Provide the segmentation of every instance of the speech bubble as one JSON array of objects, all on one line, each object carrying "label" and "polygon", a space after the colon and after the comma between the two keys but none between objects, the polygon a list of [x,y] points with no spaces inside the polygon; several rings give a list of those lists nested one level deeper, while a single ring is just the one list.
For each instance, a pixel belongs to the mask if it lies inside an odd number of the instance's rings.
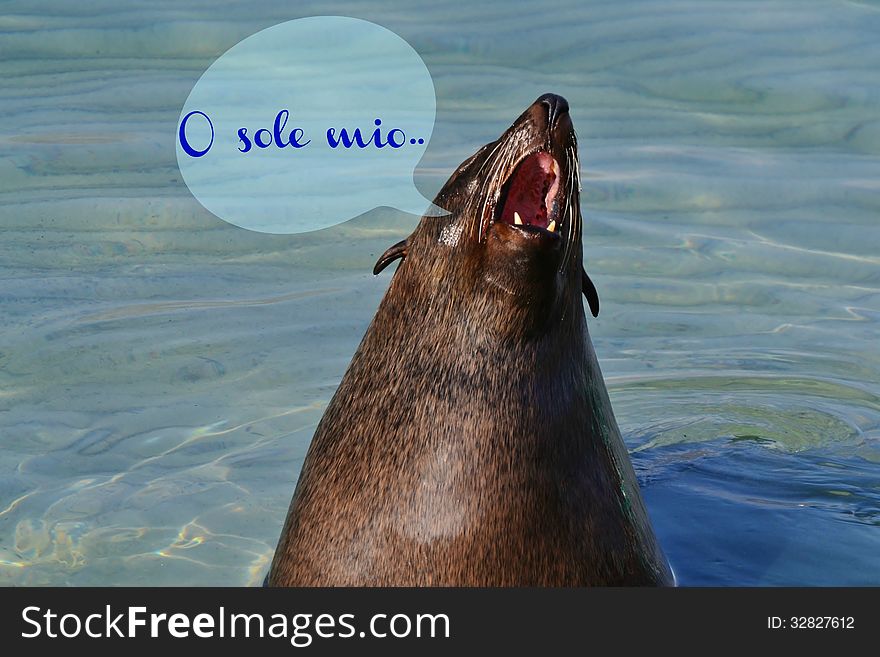
[{"label": "speech bubble", "polygon": [[436,103],[433,81],[421,57],[404,39],[386,28],[364,20],[338,16],[318,16],[287,21],[251,35],[222,54],[198,80],[183,107],[177,127],[177,159],[184,181],[194,196],[206,209],[231,224],[257,232],[287,234],[308,232],[338,224],[380,206],[390,206],[416,215],[445,213],[417,190],[413,183],[413,170],[425,151],[434,126]]}]

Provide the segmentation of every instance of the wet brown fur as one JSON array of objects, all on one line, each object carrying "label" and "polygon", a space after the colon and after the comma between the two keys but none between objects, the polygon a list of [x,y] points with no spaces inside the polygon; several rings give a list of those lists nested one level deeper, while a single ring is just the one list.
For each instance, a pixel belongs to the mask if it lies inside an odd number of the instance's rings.
[{"label": "wet brown fur", "polygon": [[[436,199],[451,215],[423,218],[414,233],[383,261],[403,258],[369,328],[318,427],[304,464],[267,582],[276,586],[374,585],[379,586],[559,586],[672,584],[672,577],[649,522],[588,333],[582,298],[582,257],[576,141],[566,112],[552,124],[547,102],[538,99],[497,142],[490,143],[458,168]],[[558,240],[491,221],[500,186],[518,161],[536,148],[548,149],[562,165],[566,217]]]}]

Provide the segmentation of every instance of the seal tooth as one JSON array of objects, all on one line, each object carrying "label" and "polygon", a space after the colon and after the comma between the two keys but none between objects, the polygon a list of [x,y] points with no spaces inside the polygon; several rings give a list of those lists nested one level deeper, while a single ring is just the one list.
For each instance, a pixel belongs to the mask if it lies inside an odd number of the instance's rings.
[{"label": "seal tooth", "polygon": [[518,213],[515,210],[514,215],[514,219],[515,225],[523,225],[523,221]]},{"label": "seal tooth", "polygon": [[547,230],[551,232],[555,232],[556,226],[556,222],[557,221],[553,220],[547,225]]}]

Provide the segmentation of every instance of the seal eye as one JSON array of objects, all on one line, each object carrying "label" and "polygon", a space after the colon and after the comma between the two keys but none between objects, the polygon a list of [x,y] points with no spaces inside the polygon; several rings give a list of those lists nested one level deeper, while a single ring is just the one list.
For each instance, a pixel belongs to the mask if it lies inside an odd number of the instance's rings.
[{"label": "seal eye", "polygon": [[519,163],[502,188],[497,221],[516,226],[530,226],[556,233],[558,227],[557,222],[559,211],[558,197],[560,193],[560,166],[554,157],[545,151],[539,151],[527,157]]}]

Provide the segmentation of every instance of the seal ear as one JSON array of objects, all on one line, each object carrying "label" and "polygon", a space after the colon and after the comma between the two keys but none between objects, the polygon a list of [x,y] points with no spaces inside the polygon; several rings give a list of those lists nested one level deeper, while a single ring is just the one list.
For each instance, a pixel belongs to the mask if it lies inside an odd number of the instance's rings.
[{"label": "seal ear", "polygon": [[373,269],[373,274],[377,275],[392,262],[399,258],[405,258],[407,254],[407,239],[404,239],[389,248],[380,256]]},{"label": "seal ear", "polygon": [[599,313],[599,300],[597,290],[585,270],[582,270],[582,291],[588,302],[591,312],[595,318]]}]

